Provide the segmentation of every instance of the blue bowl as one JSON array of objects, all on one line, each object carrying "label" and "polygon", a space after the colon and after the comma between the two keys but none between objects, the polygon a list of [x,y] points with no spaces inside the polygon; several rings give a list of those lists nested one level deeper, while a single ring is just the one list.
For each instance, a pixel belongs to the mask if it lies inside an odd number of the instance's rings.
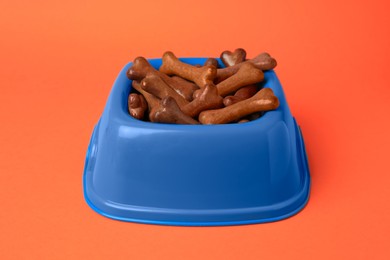
[{"label": "blue bowl", "polygon": [[[282,88],[273,70],[265,72],[264,87],[271,88],[279,99],[280,105],[276,110],[267,112],[258,119],[247,123],[214,125],[185,125],[150,123],[135,119],[129,115],[127,108],[127,100],[131,87],[131,81],[125,75],[132,62],[123,68],[114,84],[104,111],[92,134],[86,158],[83,181],[85,199],[91,208],[102,215],[117,220],[155,224],[190,226],[206,226],[233,225],[270,222],[290,217],[300,211],[308,201],[310,185],[309,169],[302,134],[288,107]],[[182,58],[181,61],[191,64],[203,64],[206,58]],[[148,60],[156,69],[161,66],[161,59]]]}]

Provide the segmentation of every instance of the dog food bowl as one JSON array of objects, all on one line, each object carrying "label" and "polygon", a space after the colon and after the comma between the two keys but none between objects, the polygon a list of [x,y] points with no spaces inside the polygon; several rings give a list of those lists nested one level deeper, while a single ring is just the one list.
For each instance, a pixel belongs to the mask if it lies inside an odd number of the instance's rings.
[{"label": "dog food bowl", "polygon": [[[271,88],[279,99],[280,105],[276,110],[267,112],[260,118],[246,123],[214,125],[186,125],[151,123],[138,120],[130,116],[127,109],[127,101],[132,82],[126,76],[126,72],[132,64],[130,63],[123,68],[114,84],[103,113],[94,129],[87,152],[83,179],[84,195],[89,206],[98,213],[107,217],[118,220],[142,223],[189,226],[211,226],[249,224],[276,221],[292,216],[301,210],[308,201],[310,184],[309,169],[301,131],[291,114],[281,86],[274,71],[265,71],[264,87]],[[181,61],[191,64],[203,64],[206,58],[182,58]],[[161,59],[148,60],[155,68],[161,67]]]}]

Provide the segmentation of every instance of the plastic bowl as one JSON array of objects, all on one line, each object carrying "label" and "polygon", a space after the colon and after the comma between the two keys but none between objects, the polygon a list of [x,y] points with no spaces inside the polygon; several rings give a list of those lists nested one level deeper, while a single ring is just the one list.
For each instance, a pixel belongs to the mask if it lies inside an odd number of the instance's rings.
[{"label": "plastic bowl", "polygon": [[[191,226],[203,226],[234,225],[269,222],[283,219],[295,214],[303,208],[308,201],[310,184],[309,170],[301,131],[290,112],[281,86],[274,71],[266,71],[264,86],[271,88],[279,99],[280,105],[276,110],[267,112],[261,118],[247,123],[215,125],[186,125],[164,124],[145,122],[132,118],[127,111],[127,100],[131,87],[131,81],[125,75],[132,62],[123,68],[114,84],[103,113],[93,132],[86,157],[83,181],[85,199],[91,208],[102,215],[117,220],[155,224]],[[180,58],[188,64],[203,64],[206,58]],[[148,61],[156,68],[160,67],[162,59],[153,59]]]}]

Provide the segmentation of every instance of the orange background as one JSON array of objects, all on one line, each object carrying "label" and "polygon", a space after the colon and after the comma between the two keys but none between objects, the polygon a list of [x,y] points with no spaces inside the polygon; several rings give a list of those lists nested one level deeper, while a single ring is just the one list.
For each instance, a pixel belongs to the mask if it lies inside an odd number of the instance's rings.
[{"label": "orange background", "polygon": [[[1,208],[0,215],[0,259],[390,259],[390,182],[389,151],[390,75],[389,71],[390,49],[390,2],[385,0],[357,1],[312,1],[308,0],[264,1],[149,1],[36,1],[0,1],[0,188]],[[249,58],[266,50],[278,60],[277,73],[282,83],[291,109],[303,131],[307,148],[312,178],[311,198],[306,208],[296,216],[276,223],[241,226],[196,228],[147,225],[114,221],[98,215],[86,205],[82,191],[82,177],[85,155],[92,129],[102,112],[113,82],[122,67],[137,56],[160,57],[164,51],[171,50],[178,56],[218,56],[224,49],[233,50],[238,47],[246,48]]]}]

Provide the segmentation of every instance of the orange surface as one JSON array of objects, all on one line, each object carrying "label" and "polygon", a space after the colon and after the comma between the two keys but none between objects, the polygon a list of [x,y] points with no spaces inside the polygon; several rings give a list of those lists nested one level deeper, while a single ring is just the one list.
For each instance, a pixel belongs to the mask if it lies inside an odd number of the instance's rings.
[{"label": "orange surface", "polygon": [[[0,225],[0,259],[390,259],[390,180],[389,153],[390,75],[389,71],[390,49],[390,1],[357,1],[253,1],[249,3],[228,1],[100,1],[39,1],[0,1],[0,196],[1,200]],[[113,82],[122,67],[137,56],[160,57],[165,50],[172,50],[179,56],[218,56],[224,49],[246,48],[249,58],[263,51],[269,51],[279,62],[276,71],[282,83],[291,109],[303,131],[307,147],[312,177],[312,190],[309,204],[301,213],[289,219],[275,223],[230,227],[191,228],[147,225],[119,222],[102,217],[90,209],[84,201],[82,190],[82,175],[86,150],[93,127],[102,112]]]}]

